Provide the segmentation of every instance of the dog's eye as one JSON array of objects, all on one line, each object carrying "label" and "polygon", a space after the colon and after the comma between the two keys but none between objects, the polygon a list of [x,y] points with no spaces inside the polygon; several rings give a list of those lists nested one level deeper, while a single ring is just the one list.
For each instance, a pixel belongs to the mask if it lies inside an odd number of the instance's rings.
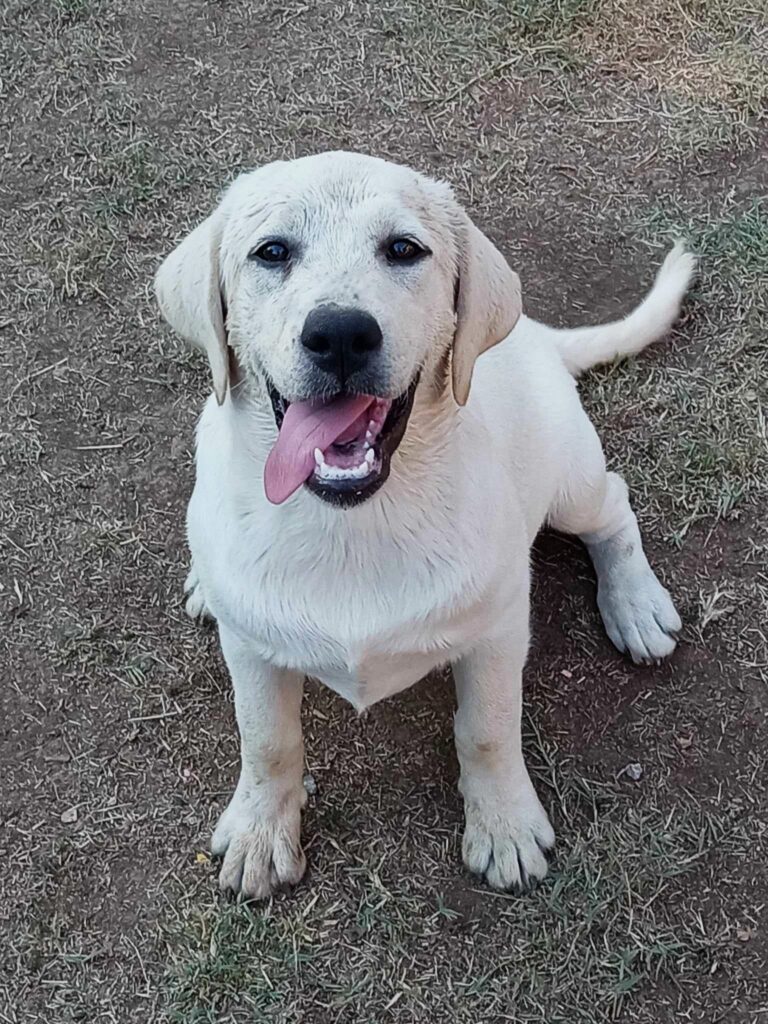
[{"label": "dog's eye", "polygon": [[284,243],[275,240],[271,240],[254,249],[249,255],[249,259],[257,259],[263,262],[270,263],[277,263],[286,262],[290,256],[290,251]]},{"label": "dog's eye", "polygon": [[390,242],[386,250],[386,254],[388,259],[393,262],[411,262],[427,254],[427,251],[415,242],[409,239],[403,238],[397,238]]}]

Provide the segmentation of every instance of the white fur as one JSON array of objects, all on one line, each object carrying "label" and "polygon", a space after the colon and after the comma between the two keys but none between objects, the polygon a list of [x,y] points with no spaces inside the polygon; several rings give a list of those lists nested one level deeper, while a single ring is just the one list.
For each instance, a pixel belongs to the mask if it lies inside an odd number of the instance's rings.
[{"label": "white fur", "polygon": [[[187,517],[193,561],[188,609],[195,617],[208,611],[218,620],[225,656],[233,678],[243,753],[241,783],[214,836],[214,850],[224,855],[221,884],[249,898],[301,877],[305,864],[299,841],[302,763],[299,709],[302,677],[315,676],[361,709],[408,687],[440,664],[453,663],[459,703],[455,729],[467,818],[464,862],[498,888],[526,887],[544,876],[553,830],[529,780],[520,745],[521,674],[528,646],[529,548],[543,523],[583,536],[596,562],[601,610],[613,642],[640,661],[670,654],[680,623],[669,596],[648,567],[623,482],[606,471],[600,442],[579,401],[572,375],[604,359],[636,351],[664,333],[676,315],[694,265],[679,245],[669,254],[646,301],[621,323],[572,331],[553,330],[522,315],[513,331],[477,362],[467,407],[459,407],[443,372],[454,338],[453,282],[464,259],[467,274],[483,273],[460,250],[473,243],[448,191],[407,170],[357,155],[327,154],[255,173],[264,187],[256,200],[253,175],[230,188],[220,257],[232,344],[245,377],[220,406],[210,397],[197,432],[197,478]],[[288,397],[303,393],[303,368],[292,340],[313,303],[351,296],[382,319],[395,394],[407,386],[419,365],[423,371],[409,425],[384,488],[359,507],[338,511],[302,488],[279,508],[266,502],[263,465],[277,431],[260,382],[265,368]],[[268,217],[312,236],[309,260],[286,286],[243,263]],[[435,256],[404,287],[371,257],[377,231],[390,229],[394,221],[427,238]],[[475,303],[475,355],[497,340]],[[187,300],[165,296],[164,309]]]}]

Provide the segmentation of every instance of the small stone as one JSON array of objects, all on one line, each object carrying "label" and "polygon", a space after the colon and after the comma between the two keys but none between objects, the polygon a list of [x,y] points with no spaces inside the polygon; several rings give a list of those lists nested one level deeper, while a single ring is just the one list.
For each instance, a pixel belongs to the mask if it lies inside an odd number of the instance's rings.
[{"label": "small stone", "polygon": [[61,822],[65,824],[72,824],[76,822],[78,818],[78,811],[76,806],[73,806],[62,813],[60,817]]},{"label": "small stone", "polygon": [[624,770],[624,774],[631,780],[637,782],[642,778],[644,773],[642,765],[639,763],[629,763]]},{"label": "small stone", "polygon": [[313,774],[307,773],[303,778],[303,784],[306,791],[309,796],[315,796],[317,792],[317,784]]}]

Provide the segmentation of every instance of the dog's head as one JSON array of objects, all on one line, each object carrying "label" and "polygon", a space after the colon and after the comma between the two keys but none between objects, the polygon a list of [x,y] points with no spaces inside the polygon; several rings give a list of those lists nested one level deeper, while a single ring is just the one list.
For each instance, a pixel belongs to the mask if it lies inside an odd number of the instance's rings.
[{"label": "dog's head", "polygon": [[387,478],[391,457],[405,432],[417,385],[446,387],[448,361],[453,395],[459,406],[467,402],[475,358],[510,333],[521,312],[519,279],[496,249],[463,212],[449,187],[401,166],[357,154],[329,153],[273,164],[240,176],[227,190],[216,210],[167,257],[156,276],[156,291],[163,314],[176,332],[207,351],[217,400],[223,403],[229,386],[230,348],[241,371],[262,383],[271,400],[279,433],[264,470],[269,500],[283,501],[304,482],[321,497],[341,505],[358,503],[373,494]]}]

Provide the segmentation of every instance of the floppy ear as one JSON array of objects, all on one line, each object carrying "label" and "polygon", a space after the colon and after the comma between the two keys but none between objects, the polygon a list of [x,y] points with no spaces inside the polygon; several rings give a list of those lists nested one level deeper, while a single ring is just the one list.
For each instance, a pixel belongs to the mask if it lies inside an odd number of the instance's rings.
[{"label": "floppy ear", "polygon": [[521,293],[519,277],[509,266],[503,256],[482,232],[463,214],[463,228],[459,233],[459,261],[456,306],[457,319],[451,359],[453,396],[459,405],[464,406],[468,399],[474,365],[479,355],[499,342],[511,332],[522,312]]},{"label": "floppy ear", "polygon": [[186,340],[203,349],[207,354],[212,375],[214,392],[220,405],[224,402],[229,384],[229,361],[219,266],[219,252],[223,227],[223,215],[217,210],[187,236],[162,263],[155,276],[155,291],[162,314],[174,330]]}]

